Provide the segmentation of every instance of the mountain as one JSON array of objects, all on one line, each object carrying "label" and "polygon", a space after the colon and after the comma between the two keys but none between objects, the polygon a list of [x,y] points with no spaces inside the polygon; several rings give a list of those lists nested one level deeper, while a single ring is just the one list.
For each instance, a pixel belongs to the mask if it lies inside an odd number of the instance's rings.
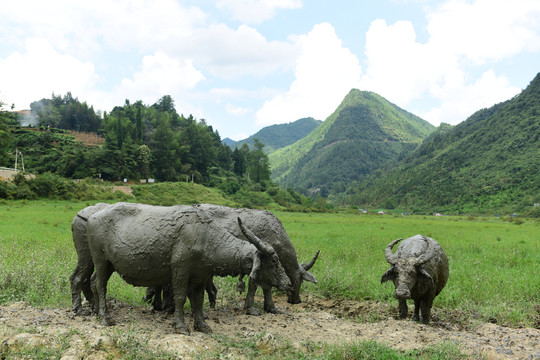
[{"label": "mountain", "polygon": [[331,194],[343,193],[350,182],[362,178],[384,165],[414,150],[434,129],[432,125],[416,116],[398,107],[375,93],[352,89],[335,111],[318,127],[308,135],[295,143],[269,155],[273,179],[282,185],[304,193],[319,194],[325,197]]},{"label": "mountain", "polygon": [[303,118],[287,124],[281,124],[273,125],[263,128],[255,134],[246,139],[234,142],[230,145],[226,142],[225,144],[232,148],[241,147],[245,142],[253,149],[255,139],[258,139],[261,143],[265,144],[264,150],[269,153],[294,143],[307,135],[320,125],[322,121],[310,118]]},{"label": "mountain", "polygon": [[227,138],[222,139],[222,142],[223,144],[228,146],[232,148],[236,142],[236,141],[233,140],[227,137]]},{"label": "mountain", "polygon": [[539,213],[540,207],[532,208],[540,199],[540,72],[518,96],[487,109],[480,110],[455,127],[440,129],[432,134],[417,150],[407,156],[397,167],[379,172],[366,181],[350,186],[350,201],[357,204],[390,207],[398,207],[416,212],[443,211],[450,213],[506,213],[518,211],[529,211]]}]

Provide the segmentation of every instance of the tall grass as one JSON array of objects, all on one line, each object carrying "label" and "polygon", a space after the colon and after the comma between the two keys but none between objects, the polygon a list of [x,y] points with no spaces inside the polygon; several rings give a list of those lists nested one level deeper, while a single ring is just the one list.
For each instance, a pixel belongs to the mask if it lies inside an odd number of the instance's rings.
[{"label": "tall grass", "polygon": [[[434,314],[442,318],[453,316],[474,317],[484,321],[495,321],[502,324],[537,326],[539,321],[536,307],[540,305],[540,232],[538,223],[524,221],[518,224],[497,219],[450,217],[416,217],[361,215],[350,213],[332,214],[276,212],[286,229],[296,249],[299,261],[308,262],[317,249],[322,250],[319,259],[312,270],[320,284],[304,283],[302,292],[321,296],[385,302],[397,306],[397,302],[393,297],[393,284],[380,285],[380,277],[389,267],[384,258],[384,248],[393,239],[421,234],[436,238],[448,256],[450,263],[450,276],[447,286],[435,300]],[[69,276],[76,263],[76,255],[71,236],[71,222],[76,212],[95,202],[41,201],[0,201],[0,303],[23,300],[39,306],[71,306]],[[110,296],[132,304],[142,304],[144,289],[130,286],[114,274],[109,283],[108,290]],[[234,288],[234,279],[218,280],[221,292]]]},{"label": "tall grass", "polygon": [[[73,244],[71,232],[71,223],[74,216],[79,210],[94,203],[61,201],[22,201],[0,202],[0,303],[16,301],[27,301],[34,305],[47,306],[71,306],[71,294],[69,276],[75,267],[77,260],[77,256]],[[144,289],[127,286],[117,275],[113,275],[108,287],[110,295],[120,300],[142,303]]]},{"label": "tall grass", "polygon": [[277,213],[294,244],[299,258],[307,261],[317,249],[321,249],[320,259],[312,270],[319,281],[318,285],[303,285],[305,290],[327,297],[342,297],[354,299],[366,299],[398,303],[392,298],[394,286],[390,283],[380,284],[381,274],[389,268],[384,257],[384,249],[390,241],[401,237],[405,238],[418,234],[426,235],[437,240],[449,258],[450,268],[450,278],[445,288],[435,301],[435,310],[442,308],[468,316],[475,316],[485,321],[494,321],[505,324],[522,324],[533,326],[540,321],[537,308],[540,304],[540,229],[538,222],[527,221],[511,222],[498,219],[453,217],[364,215],[350,214],[319,214],[289,213]]}]

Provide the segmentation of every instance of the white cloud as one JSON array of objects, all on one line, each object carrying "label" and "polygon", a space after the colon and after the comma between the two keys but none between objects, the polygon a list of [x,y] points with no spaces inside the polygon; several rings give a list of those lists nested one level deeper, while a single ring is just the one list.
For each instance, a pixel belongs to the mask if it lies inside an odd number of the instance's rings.
[{"label": "white cloud", "polygon": [[250,110],[246,108],[235,106],[230,103],[227,103],[225,107],[226,112],[232,115],[238,116],[242,116],[250,112]]},{"label": "white cloud", "polygon": [[[509,98],[519,92],[504,76],[497,75],[491,67],[496,62],[519,53],[540,50],[540,23],[532,20],[540,18],[540,2],[523,0],[512,2],[479,0],[474,2],[457,0],[451,0],[427,14],[429,39],[424,43],[418,43],[413,25],[407,21],[400,21],[390,25],[381,19],[373,21],[366,35],[366,70],[361,82],[362,88],[375,91],[400,106],[418,113],[434,124],[445,122],[454,124],[464,120],[475,111]],[[441,104],[430,109],[410,109],[409,105],[416,100],[435,102]]]},{"label": "white cloud", "polygon": [[3,90],[8,92],[1,95],[4,102],[10,105],[14,102],[17,109],[28,109],[31,102],[50,97],[54,93],[61,96],[70,90],[75,97],[79,94],[88,92],[95,84],[98,79],[93,64],[89,62],[84,62],[72,56],[59,53],[45,39],[27,39],[24,52],[15,52],[4,59],[0,59],[0,77]]},{"label": "white cloud", "polygon": [[507,100],[519,92],[521,90],[511,86],[507,78],[503,76],[496,76],[494,71],[490,70],[482,74],[481,77],[471,84],[467,84],[465,80],[465,74],[459,70],[454,73],[447,74],[447,78],[443,87],[435,87],[432,91],[436,97],[443,100],[440,107],[433,108],[419,116],[435,125],[439,125],[442,122],[453,124],[461,122],[480,109],[489,107],[497,103]]},{"label": "white cloud", "polygon": [[156,96],[170,95],[174,98],[181,99],[183,93],[194,88],[200,81],[204,80],[204,75],[194,67],[191,60],[180,60],[172,58],[161,52],[157,52],[153,55],[145,56],[142,61],[142,68],[130,78],[123,79],[120,85],[115,89],[111,104],[117,104],[127,98],[143,100],[143,102],[152,103],[157,100]]},{"label": "white cloud", "polygon": [[297,120],[303,117],[311,116],[320,119],[324,119],[331,114],[350,90],[358,85],[361,72],[361,68],[355,55],[351,53],[349,49],[343,47],[332,26],[326,22],[315,26],[309,34],[300,36],[296,40],[301,52],[296,61],[295,74],[295,79],[288,90],[265,102],[263,106],[256,114],[257,125],[264,126],[277,123],[285,123]]},{"label": "white cloud", "polygon": [[429,22],[428,29],[431,43],[444,44],[445,52],[462,56],[478,64],[509,57],[523,51],[540,51],[540,2],[535,0],[516,0],[512,1],[500,0],[479,0],[475,1],[453,0],[445,3],[435,11],[427,15]]},{"label": "white cloud", "polygon": [[264,36],[255,29],[246,25],[241,25],[235,30],[223,24],[216,24],[205,28],[196,29],[188,39],[173,43],[169,49],[173,53],[182,56],[189,56],[196,59],[197,66],[220,78],[227,79],[243,76],[249,76],[262,77],[274,71],[289,69],[293,66],[293,60],[297,51],[294,45],[289,42],[268,41]]},{"label": "white cloud", "polygon": [[151,48],[165,46],[180,38],[190,36],[193,27],[206,21],[206,16],[200,9],[193,7],[184,7],[174,0],[104,0],[82,1],[57,0],[52,2],[23,0],[3,3],[0,15],[0,37],[5,38],[9,44],[18,44],[21,38],[39,36],[47,39],[55,48],[80,54],[90,55],[94,52],[104,51],[103,46],[109,46],[116,50],[142,49],[147,50]]},{"label": "white cloud", "polygon": [[216,6],[220,9],[232,12],[233,18],[247,24],[257,25],[274,17],[277,10],[282,9],[296,9],[302,7],[302,0],[218,0],[217,5]]}]

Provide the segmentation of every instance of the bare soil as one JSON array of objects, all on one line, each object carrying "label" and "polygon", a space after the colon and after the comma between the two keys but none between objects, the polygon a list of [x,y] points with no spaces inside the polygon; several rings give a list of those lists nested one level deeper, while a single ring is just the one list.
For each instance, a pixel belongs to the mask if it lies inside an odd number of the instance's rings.
[{"label": "bare soil", "polygon": [[[287,304],[283,296],[276,296],[276,303],[283,313],[252,316],[243,314],[241,301],[219,301],[215,309],[205,308],[213,334],[194,332],[189,336],[175,334],[172,327],[172,315],[154,311],[149,307],[135,307],[111,300],[110,310],[118,325],[111,327],[103,327],[94,316],[74,316],[70,308],[52,309],[39,309],[22,302],[0,306],[0,355],[9,353],[9,349],[19,346],[34,347],[47,346],[61,348],[61,359],[106,359],[120,356],[117,341],[120,336],[130,336],[154,351],[165,351],[178,354],[178,358],[193,359],[212,354],[220,358],[245,358],[237,347],[223,345],[224,339],[234,344],[252,340],[261,354],[272,354],[276,349],[291,346],[301,350],[321,343],[334,344],[373,340],[399,350],[419,349],[449,341],[456,343],[462,352],[475,359],[540,359],[540,329],[530,328],[509,328],[490,323],[474,323],[461,320],[449,323],[440,322],[437,317],[438,311],[434,308],[434,321],[427,326],[408,320],[396,320],[397,306],[376,303],[321,299],[305,295],[303,304],[293,305]],[[258,304],[262,303],[262,299],[256,298]]]}]

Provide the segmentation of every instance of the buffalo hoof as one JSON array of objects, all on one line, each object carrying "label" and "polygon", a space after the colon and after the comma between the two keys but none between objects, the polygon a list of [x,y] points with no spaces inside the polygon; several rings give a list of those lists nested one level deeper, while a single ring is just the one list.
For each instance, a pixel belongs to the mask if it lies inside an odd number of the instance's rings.
[{"label": "buffalo hoof", "polygon": [[175,324],[174,327],[175,332],[179,334],[186,335],[190,335],[190,332],[188,328],[185,324]]},{"label": "buffalo hoof", "polygon": [[259,311],[255,307],[251,307],[246,309],[246,314],[249,315],[257,316],[261,315]]},{"label": "buffalo hoof", "polygon": [[194,329],[197,331],[208,334],[212,332],[212,329],[203,321],[199,321],[201,322],[195,322],[194,325]]},{"label": "buffalo hoof", "polygon": [[83,309],[82,308],[80,309],[74,310],[75,315],[78,316],[88,316],[92,314],[93,313],[89,310]]},{"label": "buffalo hoof", "polygon": [[115,321],[109,316],[104,316],[103,318],[102,316],[100,321],[103,326],[111,326],[115,325]]},{"label": "buffalo hoof", "polygon": [[269,308],[265,308],[265,310],[267,313],[276,314],[280,314],[282,313],[278,308],[274,306],[274,307]]}]

